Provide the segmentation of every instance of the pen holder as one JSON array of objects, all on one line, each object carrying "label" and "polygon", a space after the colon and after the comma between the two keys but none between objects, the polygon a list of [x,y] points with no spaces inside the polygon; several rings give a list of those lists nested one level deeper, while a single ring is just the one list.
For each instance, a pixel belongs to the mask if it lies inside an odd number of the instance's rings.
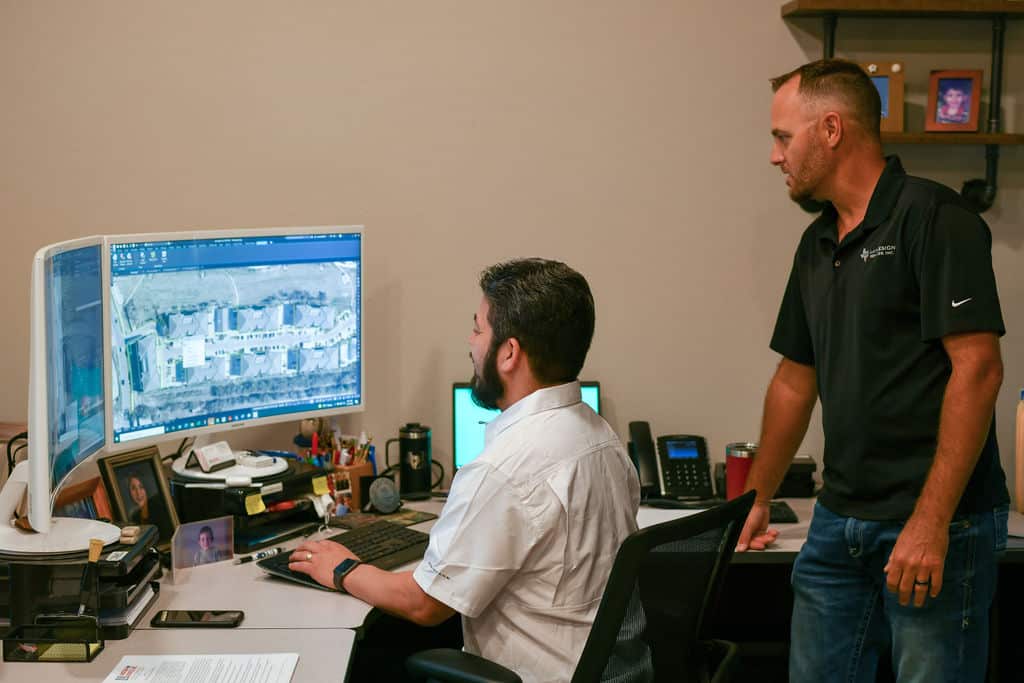
[{"label": "pen holder", "polygon": [[347,505],[352,512],[361,510],[365,497],[360,485],[361,477],[373,477],[373,465],[369,462],[363,462],[358,464],[336,467],[331,475],[334,483],[334,498],[337,503]]}]

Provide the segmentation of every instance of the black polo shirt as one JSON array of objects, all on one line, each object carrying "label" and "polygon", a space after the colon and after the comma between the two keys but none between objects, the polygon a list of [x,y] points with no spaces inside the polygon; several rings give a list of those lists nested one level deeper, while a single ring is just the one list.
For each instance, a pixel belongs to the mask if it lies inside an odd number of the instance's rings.
[{"label": "black polo shirt", "polygon": [[[825,439],[822,504],[837,514],[871,520],[904,520],[911,514],[935,454],[941,406],[952,366],[940,339],[949,334],[974,331],[1005,333],[991,261],[991,234],[985,222],[950,188],[906,174],[897,157],[888,157],[862,223],[837,244],[837,214],[831,205],[808,227],[800,241],[770,347],[797,363],[815,366],[821,401]],[[979,512],[1009,501],[992,423],[979,460],[959,504],[958,512]]]}]

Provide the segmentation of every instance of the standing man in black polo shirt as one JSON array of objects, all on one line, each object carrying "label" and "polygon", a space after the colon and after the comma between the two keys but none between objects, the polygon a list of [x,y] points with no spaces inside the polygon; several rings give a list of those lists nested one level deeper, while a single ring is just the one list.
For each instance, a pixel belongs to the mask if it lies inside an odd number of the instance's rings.
[{"label": "standing man in black polo shirt", "polygon": [[794,605],[790,665],[792,681],[873,681],[880,657],[889,651],[898,681],[982,681],[986,671],[989,610],[994,592],[997,554],[1005,547],[1008,497],[995,439],[993,408],[1002,377],[999,338],[1004,332],[991,261],[991,237],[987,225],[948,187],[906,175],[897,157],[883,158],[880,139],[880,98],[871,81],[855,63],[823,59],[773,79],[771,164],[781,168],[792,200],[828,203],[800,240],[770,346],[783,356],[767,392],[760,446],[747,486],[759,492],[736,550],[761,549],[774,540],[767,505],[805,434],[815,401],[820,395],[825,436],[824,483],[805,543],[793,568]]}]

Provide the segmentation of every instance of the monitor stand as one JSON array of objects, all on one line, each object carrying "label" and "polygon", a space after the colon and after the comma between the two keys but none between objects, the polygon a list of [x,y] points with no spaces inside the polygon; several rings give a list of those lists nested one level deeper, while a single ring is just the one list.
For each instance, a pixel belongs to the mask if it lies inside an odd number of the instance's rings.
[{"label": "monitor stand", "polygon": [[51,521],[50,530],[44,534],[26,530],[13,526],[0,526],[0,555],[9,559],[40,555],[55,556],[83,554],[88,551],[89,541],[94,538],[102,540],[104,546],[119,542],[121,528],[109,523],[88,519],[54,517]]},{"label": "monitor stand", "polygon": [[88,551],[90,539],[95,538],[102,540],[105,546],[119,541],[120,530],[119,526],[97,520],[55,517],[51,519],[49,531],[42,533],[23,529],[12,524],[14,515],[27,490],[27,468],[20,462],[0,492],[0,555],[9,559],[18,557],[76,555]]}]

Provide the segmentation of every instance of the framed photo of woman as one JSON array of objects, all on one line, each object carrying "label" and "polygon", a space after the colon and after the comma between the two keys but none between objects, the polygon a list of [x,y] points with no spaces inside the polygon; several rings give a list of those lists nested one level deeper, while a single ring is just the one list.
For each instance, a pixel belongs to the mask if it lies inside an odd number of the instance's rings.
[{"label": "framed photo of woman", "polygon": [[158,548],[164,550],[168,548],[179,521],[170,493],[159,452],[155,446],[106,457],[97,462],[110,496],[115,519],[126,524],[154,524],[159,530]]},{"label": "framed photo of woman", "polygon": [[976,132],[979,128],[979,117],[982,88],[982,70],[946,70],[944,71],[931,71],[926,116],[925,130],[933,132],[958,131]]}]

